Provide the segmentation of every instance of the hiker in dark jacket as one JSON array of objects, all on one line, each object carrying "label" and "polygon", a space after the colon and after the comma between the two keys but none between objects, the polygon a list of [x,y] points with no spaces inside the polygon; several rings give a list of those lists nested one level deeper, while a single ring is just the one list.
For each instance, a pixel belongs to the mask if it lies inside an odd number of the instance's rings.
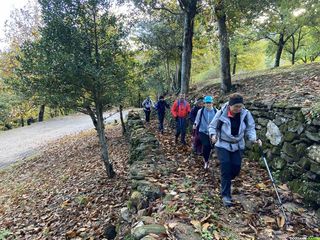
[{"label": "hiker in dark jacket", "polygon": [[159,131],[160,131],[162,135],[164,130],[163,123],[164,121],[166,108],[170,108],[168,103],[165,101],[164,96],[160,96],[158,101],[155,105],[155,109],[157,110],[159,123]]},{"label": "hiker in dark jacket", "polygon": [[250,111],[244,108],[243,97],[239,94],[235,93],[230,96],[229,101],[217,113],[209,126],[209,133],[212,143],[215,143],[215,147],[218,158],[220,160],[221,180],[221,192],[223,204],[228,207],[232,206],[231,187],[231,180],[238,176],[241,168],[242,156],[245,146],[245,142],[244,138],[247,137],[249,141],[261,144],[261,140],[257,140],[255,128],[255,123]]},{"label": "hiker in dark jacket", "polygon": [[212,122],[217,111],[213,106],[213,97],[209,96],[205,96],[204,101],[205,107],[198,111],[196,119],[193,128],[196,129],[199,134],[199,136],[201,143],[203,147],[204,166],[204,170],[209,168],[209,160],[212,148],[211,145],[208,128],[210,123]]},{"label": "hiker in dark jacket", "polygon": [[[202,146],[198,131],[196,130],[198,129],[193,129],[192,134],[192,149],[195,154],[200,155],[202,152]],[[191,110],[191,111],[189,115],[190,123],[191,121],[191,126],[193,126],[197,116],[198,111],[203,108],[203,97],[199,97],[195,103],[195,105]]]}]

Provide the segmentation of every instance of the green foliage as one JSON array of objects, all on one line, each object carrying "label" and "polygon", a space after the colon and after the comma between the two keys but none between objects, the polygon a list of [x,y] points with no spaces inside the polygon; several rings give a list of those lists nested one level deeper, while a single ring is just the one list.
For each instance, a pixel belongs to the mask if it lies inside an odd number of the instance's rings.
[{"label": "green foliage", "polygon": [[8,238],[6,237],[8,237],[13,233],[6,229],[0,229],[0,240],[4,240]]}]

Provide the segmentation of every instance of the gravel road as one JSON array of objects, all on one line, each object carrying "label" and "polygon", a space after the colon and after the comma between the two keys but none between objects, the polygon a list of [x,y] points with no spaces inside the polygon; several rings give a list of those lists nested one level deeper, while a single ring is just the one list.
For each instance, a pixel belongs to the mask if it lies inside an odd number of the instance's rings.
[{"label": "gravel road", "polygon": [[[18,128],[12,130],[0,132],[0,168],[4,168],[12,163],[19,161],[33,154],[43,146],[52,141],[67,135],[74,134],[86,130],[93,129],[93,123],[88,115],[80,114],[73,115],[51,119],[47,121],[33,124],[29,126]],[[105,123],[112,122],[116,119],[120,121],[119,113],[105,113],[103,117],[106,117]],[[124,115],[127,115],[128,111],[124,111]]]}]

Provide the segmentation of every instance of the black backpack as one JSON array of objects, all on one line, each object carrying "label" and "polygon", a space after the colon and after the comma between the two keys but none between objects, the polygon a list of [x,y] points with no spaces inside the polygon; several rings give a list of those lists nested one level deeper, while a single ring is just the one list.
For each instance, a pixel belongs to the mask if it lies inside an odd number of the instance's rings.
[{"label": "black backpack", "polygon": [[[201,123],[203,115],[204,109],[206,107],[202,107],[199,111],[201,111],[200,116],[199,124],[197,126],[197,132],[199,132],[199,130]],[[217,112],[217,109],[215,108],[213,108],[216,115]]]}]

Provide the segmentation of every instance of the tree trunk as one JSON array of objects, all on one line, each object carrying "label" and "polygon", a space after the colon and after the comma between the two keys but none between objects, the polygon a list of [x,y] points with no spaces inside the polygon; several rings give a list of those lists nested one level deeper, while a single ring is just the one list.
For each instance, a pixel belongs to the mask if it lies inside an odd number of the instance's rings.
[{"label": "tree trunk", "polygon": [[96,107],[97,125],[97,131],[99,138],[99,142],[101,147],[102,157],[103,162],[107,172],[107,174],[109,178],[113,178],[115,175],[112,164],[109,160],[108,149],[104,128],[103,113],[103,108],[101,104],[100,103],[96,103]]},{"label": "tree trunk", "polygon": [[219,0],[214,9],[217,19],[218,29],[219,39],[220,51],[220,55],[221,87],[222,92],[225,93],[229,92],[231,89],[231,84],[230,63],[230,58],[229,39],[227,27],[226,22],[226,16],[224,8],[224,0]]},{"label": "tree trunk", "polygon": [[[299,46],[298,44],[297,48],[296,49],[295,42],[295,38],[294,33],[291,37],[292,41],[292,47],[291,58],[291,62],[293,66],[295,63],[295,55],[297,50]],[[298,38],[298,42],[299,44],[299,39]]]},{"label": "tree trunk", "polygon": [[96,130],[97,130],[97,118],[95,114],[91,108],[89,107],[91,106],[87,106],[85,107],[87,111],[87,112],[91,119],[93,123]]},{"label": "tree trunk", "polygon": [[280,61],[281,57],[285,42],[284,41],[284,35],[285,34],[281,33],[279,38],[278,45],[277,44],[278,48],[277,50],[276,57],[274,67],[279,67],[280,65]]},{"label": "tree trunk", "polygon": [[190,5],[188,9],[184,11],[184,28],[183,45],[181,63],[182,61],[181,70],[181,88],[180,92],[183,93],[188,93],[190,81],[191,64],[192,54],[192,41],[193,37],[194,19],[196,12],[196,4],[197,0],[193,0]]},{"label": "tree trunk", "polygon": [[45,105],[41,105],[40,108],[38,118],[38,122],[42,122],[44,119]]},{"label": "tree trunk", "polygon": [[24,127],[25,123],[24,125],[24,120],[23,116],[20,117],[21,127]]},{"label": "tree trunk", "polygon": [[125,123],[124,124],[123,115],[123,107],[121,104],[119,108],[120,112],[120,118],[122,126],[122,130],[123,136],[126,132]]},{"label": "tree trunk", "polygon": [[291,55],[291,62],[293,66],[295,63],[295,54],[296,54],[294,50]]},{"label": "tree trunk", "polygon": [[139,91],[138,96],[138,100],[137,105],[138,103],[137,107],[140,108],[141,108],[141,95]]},{"label": "tree trunk", "polygon": [[236,73],[237,58],[237,53],[236,53],[232,56],[234,56],[234,60],[233,65],[232,75],[235,75]]}]

